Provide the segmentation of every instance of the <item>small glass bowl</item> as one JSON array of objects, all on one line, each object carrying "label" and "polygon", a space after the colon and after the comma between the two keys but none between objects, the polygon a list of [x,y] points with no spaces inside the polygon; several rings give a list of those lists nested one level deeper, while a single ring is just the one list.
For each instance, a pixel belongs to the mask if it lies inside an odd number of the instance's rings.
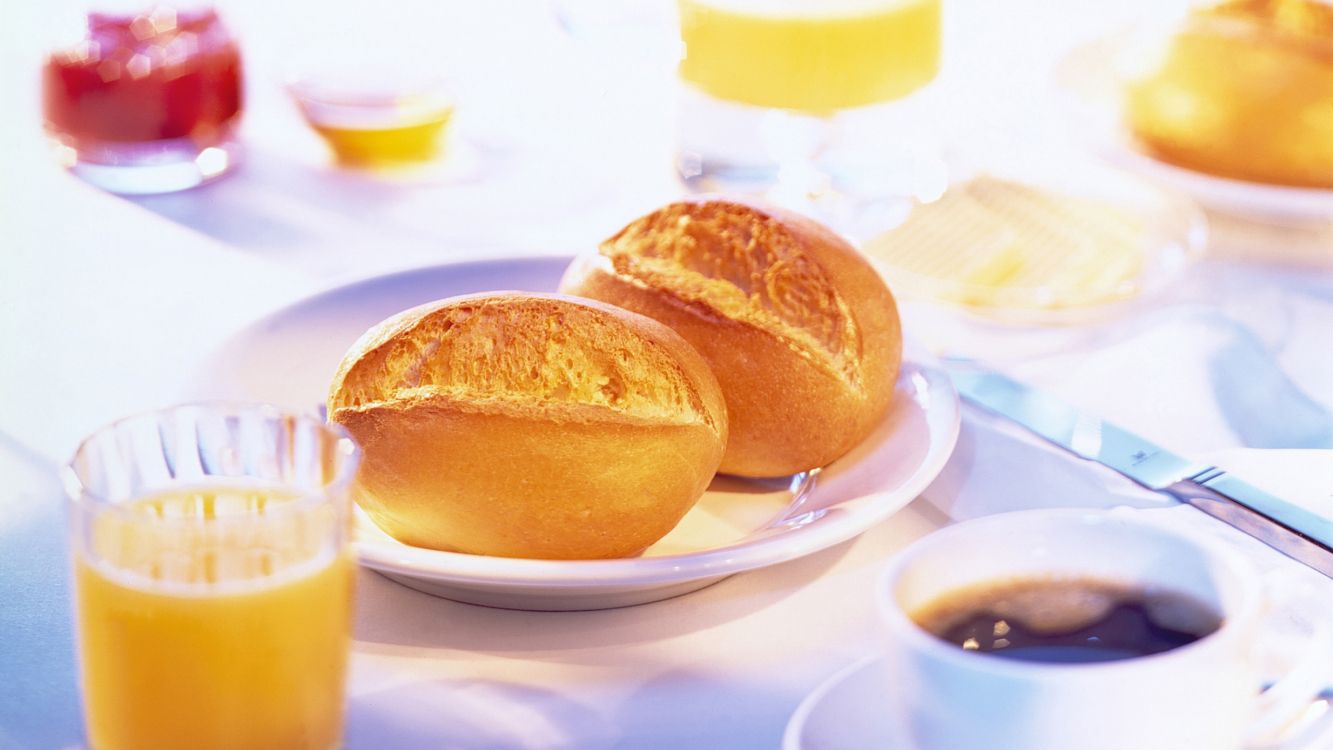
[{"label": "small glass bowl", "polygon": [[211,4],[187,1],[156,4],[132,2],[110,11],[94,10],[79,14],[52,12],[51,43],[40,71],[44,127],[58,163],[86,181],[107,191],[123,194],[165,193],[188,189],[212,181],[234,168],[241,153],[236,136],[243,109],[242,57],[237,42]]},{"label": "small glass bowl", "polygon": [[286,86],[308,124],[322,137],[338,165],[358,169],[376,170],[418,167],[440,160],[447,152],[448,135],[456,106],[455,88],[449,78],[433,75],[405,75],[399,71],[322,69],[289,76]]}]

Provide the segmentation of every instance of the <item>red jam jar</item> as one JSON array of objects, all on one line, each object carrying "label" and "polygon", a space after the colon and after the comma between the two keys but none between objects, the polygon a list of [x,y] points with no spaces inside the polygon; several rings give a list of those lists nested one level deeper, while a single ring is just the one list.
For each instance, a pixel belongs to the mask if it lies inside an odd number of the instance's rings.
[{"label": "red jam jar", "polygon": [[153,5],[131,12],[88,12],[82,38],[49,53],[42,71],[43,109],[46,129],[62,163],[87,181],[117,193],[156,193],[191,188],[225,174],[236,162],[235,132],[243,108],[241,61],[238,46],[211,6]]}]

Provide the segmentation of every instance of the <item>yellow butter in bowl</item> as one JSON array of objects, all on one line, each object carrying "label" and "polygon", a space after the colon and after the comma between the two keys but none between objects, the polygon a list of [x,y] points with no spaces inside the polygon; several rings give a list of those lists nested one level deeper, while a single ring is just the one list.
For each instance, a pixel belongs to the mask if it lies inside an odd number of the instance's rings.
[{"label": "yellow butter in bowl", "polygon": [[289,82],[288,89],[306,121],[325,142],[340,166],[364,169],[393,168],[423,164],[445,156],[447,133],[455,111],[455,99],[451,85],[446,79],[433,76],[397,76],[371,69],[349,73],[344,71],[304,73]]}]

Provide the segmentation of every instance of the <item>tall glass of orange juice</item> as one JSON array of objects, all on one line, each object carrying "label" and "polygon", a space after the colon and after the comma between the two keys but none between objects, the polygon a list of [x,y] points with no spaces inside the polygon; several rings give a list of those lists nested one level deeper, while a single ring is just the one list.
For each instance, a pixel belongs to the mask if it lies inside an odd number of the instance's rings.
[{"label": "tall glass of orange juice", "polygon": [[318,419],[254,405],[199,404],[130,417],[94,433],[78,448],[67,470],[75,616],[87,745],[94,750],[332,748],[341,745],[346,665],[349,646],[355,565],[349,554],[349,485],[359,461],[359,450],[344,433]]},{"label": "tall glass of orange juice", "polygon": [[677,0],[682,53],[678,71],[682,83],[677,167],[687,184],[705,190],[763,187],[798,176],[804,180],[801,189],[820,190],[812,171],[829,143],[835,118],[900,100],[928,85],[939,72],[941,53],[941,0]]}]

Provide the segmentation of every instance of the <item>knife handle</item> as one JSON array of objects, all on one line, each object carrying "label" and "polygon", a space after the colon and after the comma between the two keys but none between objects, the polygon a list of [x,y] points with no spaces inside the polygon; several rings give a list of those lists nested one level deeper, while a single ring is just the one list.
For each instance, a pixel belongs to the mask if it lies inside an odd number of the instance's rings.
[{"label": "knife handle", "polygon": [[1167,493],[1241,530],[1280,552],[1333,579],[1333,522],[1262,491],[1215,468],[1210,468],[1190,478],[1178,481],[1164,489]]}]

